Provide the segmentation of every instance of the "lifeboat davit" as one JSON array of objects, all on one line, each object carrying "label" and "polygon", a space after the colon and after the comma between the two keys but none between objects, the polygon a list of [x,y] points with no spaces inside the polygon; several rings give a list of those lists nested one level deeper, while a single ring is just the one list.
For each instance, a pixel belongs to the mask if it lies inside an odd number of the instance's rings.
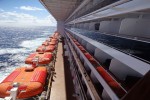
[{"label": "lifeboat davit", "polygon": [[56,48],[56,46],[52,45],[47,45],[49,46],[41,45],[43,46],[39,46],[36,50],[36,52],[43,52],[41,51],[46,52],[53,52]]},{"label": "lifeboat davit", "polygon": [[46,67],[37,67],[33,69],[35,70],[31,71],[26,71],[26,67],[20,67],[22,68],[18,68],[15,70],[0,83],[0,98],[4,98],[8,96],[10,96],[10,90],[14,87],[14,83],[18,83],[18,84],[17,88],[18,86],[17,98],[21,99],[25,98],[29,98],[37,95],[41,93],[42,93],[45,83],[47,75],[47,72]]},{"label": "lifeboat davit", "polygon": [[31,54],[30,53],[29,57],[26,58],[25,63],[28,64],[33,64],[35,61],[36,59],[38,64],[42,64],[43,65],[48,64],[52,61],[53,57],[52,53],[44,52],[46,53],[42,52],[36,52]]}]

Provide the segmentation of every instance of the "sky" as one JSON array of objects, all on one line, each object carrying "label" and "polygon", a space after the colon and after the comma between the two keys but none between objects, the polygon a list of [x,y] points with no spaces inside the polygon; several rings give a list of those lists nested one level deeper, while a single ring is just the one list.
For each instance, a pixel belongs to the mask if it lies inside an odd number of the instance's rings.
[{"label": "sky", "polygon": [[22,27],[27,26],[56,26],[56,21],[53,17],[44,7],[39,1],[40,0],[0,0],[0,26],[21,26],[19,27],[24,26]]}]

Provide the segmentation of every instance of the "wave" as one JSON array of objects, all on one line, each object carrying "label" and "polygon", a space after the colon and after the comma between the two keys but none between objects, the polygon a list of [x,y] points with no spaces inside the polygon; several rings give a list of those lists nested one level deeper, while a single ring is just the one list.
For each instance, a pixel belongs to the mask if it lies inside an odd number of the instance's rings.
[{"label": "wave", "polygon": [[30,40],[26,40],[22,42],[19,46],[23,47],[27,49],[34,50],[39,46],[43,43],[41,42],[44,42],[46,38],[36,38],[38,39]]},{"label": "wave", "polygon": [[42,35],[43,34],[44,35],[48,35],[53,34],[48,31],[43,31]]},{"label": "wave", "polygon": [[7,54],[11,54],[24,53],[28,52],[29,51],[25,48],[4,48],[6,49],[0,48],[0,55]]}]

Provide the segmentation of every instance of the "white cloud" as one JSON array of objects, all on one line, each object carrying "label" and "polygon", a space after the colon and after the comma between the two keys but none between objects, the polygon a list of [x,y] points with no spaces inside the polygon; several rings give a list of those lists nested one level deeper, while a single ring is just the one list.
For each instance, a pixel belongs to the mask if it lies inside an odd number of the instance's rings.
[{"label": "white cloud", "polygon": [[21,27],[28,26],[56,26],[56,22],[54,18],[50,15],[42,19],[39,18],[35,16],[29,14],[23,13],[17,13],[16,11],[10,12],[2,11],[4,12],[0,12],[0,26],[23,26]]},{"label": "white cloud", "polygon": [[[34,11],[45,10],[40,8],[29,6],[22,6],[20,7],[19,7],[21,10],[25,10]],[[17,8],[19,8],[17,7],[15,7]]]}]

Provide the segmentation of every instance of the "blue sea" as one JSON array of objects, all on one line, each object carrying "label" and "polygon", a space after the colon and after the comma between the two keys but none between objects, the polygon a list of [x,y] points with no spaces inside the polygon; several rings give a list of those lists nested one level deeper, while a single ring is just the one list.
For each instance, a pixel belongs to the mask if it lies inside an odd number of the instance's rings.
[{"label": "blue sea", "polygon": [[24,63],[26,57],[31,53],[35,51],[37,47],[41,45],[41,43],[45,41],[51,34],[53,34],[56,29],[55,27],[50,27],[46,26],[48,27],[30,27],[26,28],[20,27],[0,27],[0,82],[14,70],[15,68],[23,66],[27,66]]}]

